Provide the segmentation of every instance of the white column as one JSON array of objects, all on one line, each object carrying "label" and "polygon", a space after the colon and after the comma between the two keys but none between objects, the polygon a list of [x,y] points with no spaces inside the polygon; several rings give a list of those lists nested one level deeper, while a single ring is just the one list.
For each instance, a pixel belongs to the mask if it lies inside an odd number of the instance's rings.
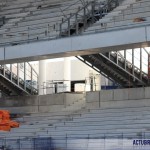
[{"label": "white column", "polygon": [[70,92],[71,90],[71,61],[69,57],[65,57],[67,58],[64,58],[64,81],[65,79],[64,83],[66,87],[65,91]]},{"label": "white column", "polygon": [[[46,89],[43,89],[43,85],[44,81],[46,83],[46,60],[40,60],[39,63],[39,83],[38,81],[39,85],[39,95],[43,95],[46,94]],[[45,87],[47,85],[45,84],[44,84]]]},{"label": "white column", "polygon": [[101,90],[101,74],[97,74],[95,75],[96,83],[96,89],[94,90],[99,91]]}]

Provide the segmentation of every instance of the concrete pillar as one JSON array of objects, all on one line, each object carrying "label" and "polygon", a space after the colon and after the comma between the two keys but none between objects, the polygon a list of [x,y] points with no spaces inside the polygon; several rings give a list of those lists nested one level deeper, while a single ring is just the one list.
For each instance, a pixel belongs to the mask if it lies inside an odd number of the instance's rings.
[{"label": "concrete pillar", "polygon": [[100,91],[101,89],[101,75],[100,74],[96,74],[95,76],[95,80],[96,84],[95,91]]},{"label": "concrete pillar", "polygon": [[71,61],[69,57],[65,57],[67,58],[64,58],[64,81],[65,79],[64,83],[66,87],[64,90],[68,92],[72,91],[71,90]]},{"label": "concrete pillar", "polygon": [[39,83],[38,81],[39,85],[39,95],[43,95],[46,94],[46,89],[43,89],[43,85],[46,86],[46,60],[40,60],[39,63]]}]

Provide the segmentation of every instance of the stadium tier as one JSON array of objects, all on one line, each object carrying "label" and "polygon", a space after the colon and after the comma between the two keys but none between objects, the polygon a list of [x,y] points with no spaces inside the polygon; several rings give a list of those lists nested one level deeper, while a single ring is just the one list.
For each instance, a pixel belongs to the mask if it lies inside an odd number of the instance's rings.
[{"label": "stadium tier", "polygon": [[[1,10],[0,14],[5,18],[5,22],[0,29],[1,37],[1,45],[6,44],[20,44],[21,42],[25,42],[43,40],[48,40],[60,37],[60,24],[63,24],[63,30],[69,30],[68,23],[64,23],[62,22],[70,18],[70,25],[74,24],[77,21],[72,17],[78,14],[78,20],[85,16],[83,15],[83,11],[79,12],[81,10],[89,3],[75,0],[69,1],[54,1],[56,2],[48,1],[28,1],[26,2],[17,0],[19,1],[7,1],[7,3],[1,3]],[[125,1],[121,1],[119,6],[108,12],[100,19],[97,20],[91,24],[86,26],[86,30],[79,33],[81,34],[86,34],[104,31],[111,29],[125,28],[130,25],[131,26],[149,24],[149,1],[144,0],[144,1],[127,0]],[[105,6],[105,3],[100,0],[96,2],[96,6],[101,7]],[[92,8],[90,5],[87,9],[90,12]],[[97,16],[99,15],[101,14],[97,14]],[[88,15],[90,14],[85,14]]]}]

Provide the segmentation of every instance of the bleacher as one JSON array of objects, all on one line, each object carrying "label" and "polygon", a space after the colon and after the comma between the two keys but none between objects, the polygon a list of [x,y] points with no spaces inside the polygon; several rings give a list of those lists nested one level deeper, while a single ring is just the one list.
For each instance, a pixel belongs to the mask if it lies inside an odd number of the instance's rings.
[{"label": "bleacher", "polygon": [[[150,115],[149,111],[150,107],[148,103],[149,98],[141,98],[140,100],[136,97],[132,99],[132,106],[131,101],[127,101],[126,97],[121,97],[121,100],[118,100],[115,105],[115,100],[110,102],[108,99],[102,100],[103,103],[108,103],[106,107],[102,107],[100,102],[91,102],[91,108],[85,107],[85,102],[83,101],[77,102],[58,111],[43,113],[32,113],[17,119],[21,122],[20,128],[11,130],[10,132],[0,132],[0,146],[6,146],[7,148],[19,150],[30,149],[35,148],[35,139],[42,138],[49,138],[51,141],[50,145],[54,150],[59,149],[64,150],[68,149],[75,150],[88,150],[86,149],[95,150],[99,150],[104,148],[99,144],[99,140],[110,139],[142,139],[150,137],[150,120]],[[48,40],[59,37],[60,33],[59,28],[60,23],[78,10],[84,5],[82,1],[74,0],[69,1],[67,0],[53,2],[48,0],[40,1],[42,0],[30,0],[26,1],[20,0],[7,0],[6,4],[3,0],[0,4],[0,15],[5,17],[5,23],[2,24],[0,30],[0,45],[6,44],[10,44],[14,45],[23,42],[30,42],[42,40]],[[149,24],[149,8],[150,2],[147,0],[140,1],[130,0],[125,0],[118,7],[104,17],[87,28],[82,34],[87,34],[125,28],[134,26],[147,25]],[[119,104],[121,103],[126,104],[125,106]]]},{"label": "bleacher", "polygon": [[69,0],[59,1],[54,1],[56,2],[46,0],[42,1],[40,0],[36,1],[32,0],[28,1],[25,2],[21,0],[16,0],[18,1],[7,1],[7,2],[1,9],[0,15],[6,16],[5,17],[8,23],[2,26],[0,31],[3,36],[1,40],[1,44],[5,43],[29,41],[36,41],[42,39],[48,39],[55,38],[59,36],[59,25],[62,21],[63,17],[65,19],[82,7],[83,7],[84,3],[82,1],[78,0],[74,0],[68,1]]},{"label": "bleacher", "polygon": [[[79,10],[85,6],[85,3],[79,0],[75,0],[67,1],[68,0],[60,1],[56,1],[54,2],[46,0],[43,1],[39,0],[36,1],[32,0],[25,2],[21,0],[11,1],[11,0],[6,3],[2,2],[1,5],[1,10],[0,15],[5,16],[5,23],[0,29],[1,38],[0,45],[9,44],[16,45],[14,44],[19,44],[23,42],[35,42],[41,40],[48,40],[60,37],[60,25],[64,20],[68,18]],[[82,34],[86,34],[98,32],[103,32],[110,29],[114,29],[127,28],[129,25],[132,26],[144,24],[149,24],[149,1],[146,0],[142,1],[128,0],[124,0],[119,6],[106,15],[101,19],[93,24],[85,30]],[[64,28],[68,28],[68,24]],[[98,0],[99,2],[103,0]],[[74,22],[76,20],[71,20]]]},{"label": "bleacher", "polygon": [[91,33],[108,31],[111,30],[122,29],[130,27],[146,25],[150,24],[149,23],[149,13],[149,8],[150,2],[146,0],[142,1],[126,0],[119,6],[103,18],[98,21],[90,27],[88,29],[87,28],[83,34],[87,34]]},{"label": "bleacher", "polygon": [[[80,101],[75,103],[70,106],[68,106],[60,111],[57,111],[49,113],[35,113],[28,116],[23,116],[22,121],[20,128],[13,129],[9,132],[0,132],[0,138],[7,140],[7,146],[13,141],[9,140],[11,139],[15,141],[15,143],[18,138],[22,140],[31,139],[34,137],[37,138],[51,138],[53,143],[53,147],[57,148],[66,149],[66,139],[67,141],[67,149],[82,149],[87,150],[86,143],[87,143],[86,139],[89,139],[90,147],[95,150],[100,149],[100,146],[94,147],[91,141],[94,140],[97,144],[97,140],[108,139],[116,139],[120,140],[123,139],[127,140],[138,139],[145,139],[150,137],[149,127],[150,123],[149,119],[150,117],[149,109],[150,109],[148,94],[146,91],[150,88],[142,89],[144,88],[139,88],[140,91],[145,91],[142,95],[143,99],[135,95],[135,96],[130,97],[130,93],[134,93],[135,89],[130,89],[128,92],[129,96],[123,97],[119,100],[112,98],[115,100],[110,100],[109,94],[104,91],[99,92],[103,95],[103,100],[101,100],[101,105],[98,109],[98,104],[94,102],[97,99],[89,99],[90,97],[87,99],[91,101],[90,105],[93,108],[85,107],[85,101]],[[123,93],[128,90],[121,89]],[[103,103],[108,103],[106,108]],[[121,90],[113,90],[116,92]],[[26,147],[24,144],[24,147],[21,147],[22,149]],[[79,145],[74,144],[77,142]],[[14,148],[16,145],[14,143]],[[111,104],[114,103],[114,106]],[[29,143],[27,142],[29,147]]]}]

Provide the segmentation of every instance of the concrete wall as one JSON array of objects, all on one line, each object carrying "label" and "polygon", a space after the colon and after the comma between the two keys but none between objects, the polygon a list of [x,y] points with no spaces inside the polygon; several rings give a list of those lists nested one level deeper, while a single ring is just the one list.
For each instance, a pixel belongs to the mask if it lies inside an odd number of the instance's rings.
[{"label": "concrete wall", "polygon": [[86,107],[89,108],[105,108],[122,107],[137,107],[146,106],[150,106],[150,87],[147,87],[143,88],[135,88],[125,89],[107,90],[103,90],[99,92],[88,92],[86,95]]},{"label": "concrete wall", "polygon": [[11,113],[29,113],[44,112],[48,112],[59,111],[67,106],[72,104],[76,101],[78,100],[82,100],[83,98],[83,94],[62,93],[60,94],[54,94],[38,96],[21,96],[8,98],[2,99],[0,99],[0,109],[3,109],[10,110]]}]

